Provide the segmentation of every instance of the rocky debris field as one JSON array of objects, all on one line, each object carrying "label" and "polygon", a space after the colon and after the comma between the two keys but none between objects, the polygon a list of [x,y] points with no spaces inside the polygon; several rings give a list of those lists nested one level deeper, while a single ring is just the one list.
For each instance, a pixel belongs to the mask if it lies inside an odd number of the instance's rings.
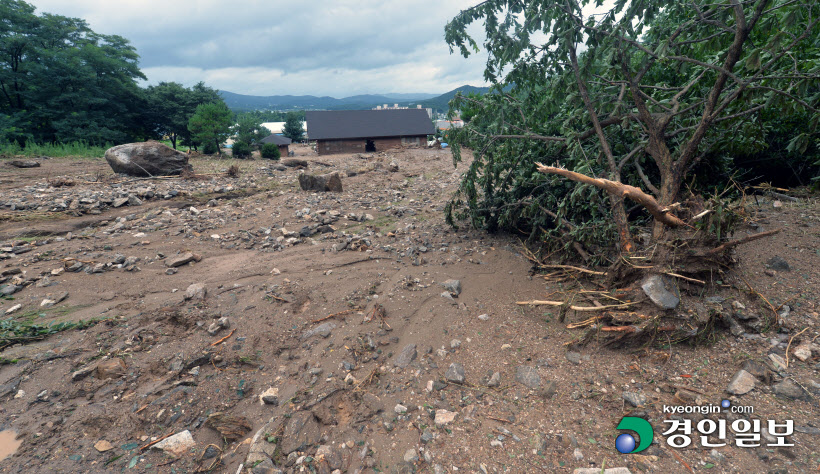
[{"label": "rocky debris field", "polygon": [[[114,175],[102,160],[43,159],[33,168],[0,167],[0,431],[13,430],[22,445],[0,464],[0,472],[393,472],[476,473],[569,472],[815,472],[820,464],[820,354],[818,321],[819,209],[815,202],[780,204],[760,200],[738,234],[783,227],[783,233],[737,248],[738,265],[698,299],[684,297],[671,311],[720,313],[724,325],[705,346],[663,345],[625,349],[574,345],[583,333],[566,326],[590,315],[570,311],[561,323],[558,308],[516,305],[520,301],[548,298],[562,287],[535,274],[517,238],[448,227],[443,220],[443,207],[460,180],[448,150],[416,149],[361,155],[316,156],[309,148],[296,148],[296,158],[280,162],[193,158],[194,179],[135,179]],[[793,447],[767,447],[772,434],[764,431],[760,448],[737,448],[735,432],[727,432],[726,446],[672,449],[666,443],[666,405],[715,405],[725,399],[754,413],[693,414],[694,423],[706,418],[794,420]],[[621,455],[615,448],[618,421],[625,416],[644,416],[655,429],[655,443],[639,454]],[[339,179],[342,191],[303,191],[299,184],[302,173]],[[778,313],[781,327],[764,327],[772,312]],[[233,164],[239,176],[225,175]]]}]

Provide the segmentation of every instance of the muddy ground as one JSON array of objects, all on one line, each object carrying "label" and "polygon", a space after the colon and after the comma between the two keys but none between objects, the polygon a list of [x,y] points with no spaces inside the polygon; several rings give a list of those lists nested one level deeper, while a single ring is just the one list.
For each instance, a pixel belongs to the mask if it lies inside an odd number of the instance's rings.
[{"label": "muddy ground", "polygon": [[[590,315],[570,312],[560,323],[557,308],[516,305],[519,301],[556,298],[566,286],[534,274],[517,238],[446,226],[442,211],[459,178],[448,150],[414,149],[364,155],[317,156],[306,146],[295,151],[311,173],[343,172],[343,193],[309,193],[298,188],[299,169],[261,160],[192,159],[199,180],[135,180],[114,176],[103,160],[42,159],[40,168],[17,169],[0,162],[0,272],[7,297],[0,301],[2,324],[84,322],[83,329],[72,329],[0,351],[0,430],[14,430],[22,443],[16,453],[0,462],[0,472],[239,472],[240,468],[257,472],[571,472],[579,468],[626,468],[631,472],[816,472],[820,466],[820,353],[817,346],[820,251],[820,210],[815,199],[774,204],[770,198],[749,199],[750,220],[739,227],[737,236],[783,227],[782,233],[737,248],[737,266],[674,311],[684,312],[708,300],[714,312],[743,324],[723,326],[706,346],[666,345],[620,349],[573,345],[585,332],[565,327]],[[730,430],[724,447],[671,449],[666,443],[663,405],[719,404],[722,399],[753,408],[753,414],[707,415],[726,419],[795,420],[791,447],[738,448]],[[618,421],[628,415],[646,417],[655,429],[655,443],[640,454],[622,455],[615,448]],[[743,364],[754,375],[744,395],[726,393],[731,381]],[[156,449],[152,441],[188,430],[192,443]],[[233,163],[242,170],[237,178],[221,175]],[[766,324],[777,311],[782,327]]]}]

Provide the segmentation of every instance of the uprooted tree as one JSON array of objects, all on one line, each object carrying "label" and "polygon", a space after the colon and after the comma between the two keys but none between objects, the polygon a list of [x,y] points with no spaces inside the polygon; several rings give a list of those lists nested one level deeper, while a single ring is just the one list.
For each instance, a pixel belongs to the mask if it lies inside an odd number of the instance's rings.
[{"label": "uprooted tree", "polygon": [[772,133],[784,119],[800,124],[788,133],[788,152],[817,155],[817,127],[820,98],[820,8],[815,2],[794,0],[666,1],[617,0],[610,10],[601,10],[601,1],[547,0],[531,1],[488,0],[461,13],[446,26],[446,41],[465,56],[480,50],[467,27],[483,19],[488,57],[484,77],[493,84],[493,91],[481,97],[457,97],[450,108],[470,111],[467,126],[449,134],[457,164],[461,145],[474,149],[474,159],[447,211],[450,222],[466,217],[479,227],[524,231],[533,242],[555,237],[586,260],[611,258],[638,250],[633,231],[640,231],[643,243],[655,246],[654,260],[665,265],[679,257],[673,250],[682,246],[664,244],[680,237],[681,231],[711,238],[699,255],[711,258],[735,244],[718,246],[728,230],[721,200],[702,197],[715,189],[714,177],[731,170],[733,153],[766,150]]}]

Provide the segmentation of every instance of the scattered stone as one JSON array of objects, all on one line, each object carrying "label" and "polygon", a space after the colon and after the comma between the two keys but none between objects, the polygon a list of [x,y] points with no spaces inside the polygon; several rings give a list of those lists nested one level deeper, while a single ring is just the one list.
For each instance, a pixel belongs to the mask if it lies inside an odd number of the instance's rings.
[{"label": "scattered stone", "polygon": [[451,339],[450,345],[451,349],[456,349],[460,347],[461,345],[461,340],[457,339],[453,339],[452,341]]},{"label": "scattered stone", "polygon": [[182,266],[194,261],[198,261],[202,258],[190,252],[186,252],[184,253],[172,258],[169,258],[165,263],[167,267],[174,268]]},{"label": "scattered stone", "polygon": [[279,396],[279,388],[270,388],[266,390],[266,391],[259,395],[260,404],[266,405],[264,404],[278,406],[279,402],[278,396]]},{"label": "scattered stone", "polygon": [[581,354],[577,352],[573,351],[567,351],[565,355],[567,360],[574,364],[575,365],[580,365],[581,361]]},{"label": "scattered stone", "polygon": [[333,192],[341,192],[343,191],[340,173],[333,173],[322,175],[314,175],[303,173],[299,175],[299,183],[302,190],[307,191],[317,191],[322,192],[326,191]]},{"label": "scattered stone", "polygon": [[580,461],[584,459],[584,455],[583,454],[579,448],[575,448],[573,455],[575,460],[580,462]]},{"label": "scattered stone", "polygon": [[114,447],[111,443],[106,440],[100,440],[94,444],[94,448],[99,452],[105,452],[110,450],[114,448]]},{"label": "scattered stone", "polygon": [[454,297],[458,297],[462,290],[461,284],[460,280],[449,279],[441,283],[441,286],[445,288],[450,295]]},{"label": "scattered stone", "polygon": [[440,296],[444,298],[449,301],[452,305],[457,305],[457,303],[450,292],[446,291],[443,291]]},{"label": "scattered stone", "polygon": [[496,387],[500,386],[501,375],[500,372],[490,372],[484,377],[482,377],[481,382],[484,385],[488,387]]},{"label": "scattered stone", "polygon": [[487,321],[490,319],[488,314],[483,314],[478,316],[478,319],[482,321]]},{"label": "scattered stone", "polygon": [[180,457],[196,445],[189,430],[185,430],[161,441],[151,447],[160,450],[174,457]]},{"label": "scattered stone", "polygon": [[405,453],[403,458],[406,463],[413,464],[419,461],[419,458],[418,453],[416,449],[408,449]]},{"label": "scattered stone", "polygon": [[416,344],[407,344],[401,352],[396,358],[393,363],[395,367],[402,368],[406,368],[410,363],[416,359],[417,355]]},{"label": "scattered stone", "polygon": [[13,313],[18,310],[22,308],[22,304],[17,304],[9,308],[5,311],[5,314],[8,315]]},{"label": "scattered stone", "polygon": [[403,414],[407,412],[408,410],[406,406],[399,404],[397,404],[394,408],[394,412],[398,414]]},{"label": "scattered stone", "polygon": [[516,370],[516,374],[515,379],[520,383],[531,389],[537,389],[540,385],[541,379],[536,368],[528,366],[519,366]]},{"label": "scattered stone", "polygon": [[557,392],[557,383],[554,381],[546,381],[538,390],[538,395],[545,399],[549,399],[553,397]]},{"label": "scattered stone", "polygon": [[465,381],[465,371],[463,365],[459,363],[452,363],[449,367],[445,374],[445,379],[450,382],[458,384],[463,384]]},{"label": "scattered stone", "polygon": [[393,172],[398,172],[399,170],[399,166],[394,159],[388,165],[387,167],[388,171]]},{"label": "scattered stone", "polygon": [[647,397],[641,393],[637,392],[623,392],[622,398],[630,404],[635,407],[642,407],[646,405],[647,401]]},{"label": "scattered stone", "polygon": [[195,283],[188,286],[184,298],[186,300],[204,300],[207,294],[207,289],[205,285],[201,283]]},{"label": "scattered stone", "polygon": [[443,409],[438,409],[435,413],[434,423],[438,426],[443,426],[453,422],[457,414],[457,413],[453,412]]},{"label": "scattered stone", "polygon": [[759,380],[767,384],[771,384],[774,377],[774,373],[770,369],[764,365],[755,361],[748,360],[743,363],[741,369],[755,376]]},{"label": "scattered stone", "polygon": [[115,173],[122,173],[132,176],[142,176],[140,177],[178,175],[184,170],[191,170],[187,155],[163,144],[155,141],[125,144],[109,148],[105,153],[105,159]]},{"label": "scattered stone", "polygon": [[306,331],[302,334],[301,339],[304,340],[316,335],[326,338],[330,336],[333,329],[334,329],[338,326],[332,322],[326,322],[314,328]]},{"label": "scattered stone", "polygon": [[811,348],[811,344],[807,341],[795,347],[792,351],[794,357],[803,362],[811,358],[812,353]]},{"label": "scattered stone", "polygon": [[768,356],[774,367],[778,371],[784,371],[787,369],[787,365],[785,359],[777,354],[771,353]]},{"label": "scattered stone", "polygon": [[280,447],[283,454],[289,454],[298,450],[302,450],[308,446],[320,444],[321,434],[320,426],[311,412],[303,411],[299,411],[292,415],[287,424],[281,438]]},{"label": "scattered stone", "polygon": [[808,401],[811,399],[811,395],[798,384],[790,379],[786,379],[781,382],[773,386],[774,393],[779,396],[791,399]]},{"label": "scattered stone", "polygon": [[727,392],[734,395],[744,395],[754,389],[756,381],[754,376],[745,370],[742,369],[738,371],[730,382],[727,388]]},{"label": "scattered stone", "polygon": [[128,198],[126,197],[122,197],[120,198],[115,198],[112,202],[112,207],[117,208],[123,206],[128,203]]},{"label": "scattered stone", "polygon": [[13,160],[8,163],[9,165],[18,168],[30,168],[39,167],[42,165],[38,161],[30,160]]},{"label": "scattered stone", "polygon": [[252,426],[246,417],[232,415],[219,412],[208,415],[207,425],[219,432],[225,439],[232,440],[241,438],[252,429]]},{"label": "scattered stone", "polygon": [[767,265],[770,269],[778,271],[790,272],[791,268],[788,262],[780,256],[775,256],[767,261]]},{"label": "scattered stone", "polygon": [[573,472],[573,474],[631,474],[631,472],[628,468],[622,467],[616,468],[607,468],[603,469],[599,468],[576,468]]},{"label": "scattered stone", "polygon": [[95,377],[100,380],[105,380],[113,378],[118,378],[123,376],[126,374],[127,368],[125,361],[118,357],[108,359],[101,362],[96,366],[95,373]]},{"label": "scattered stone", "polygon": [[282,165],[287,167],[298,168],[307,168],[309,163],[305,160],[293,158],[289,158],[281,161]]},{"label": "scattered stone", "polygon": [[680,298],[677,292],[677,288],[667,279],[660,275],[649,275],[643,281],[641,287],[646,295],[658,306],[663,309],[674,309],[680,302]]}]

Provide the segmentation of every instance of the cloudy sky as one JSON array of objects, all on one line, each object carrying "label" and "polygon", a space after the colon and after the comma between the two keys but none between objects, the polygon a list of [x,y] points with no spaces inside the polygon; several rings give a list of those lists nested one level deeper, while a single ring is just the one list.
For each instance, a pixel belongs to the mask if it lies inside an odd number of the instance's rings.
[{"label": "cloudy sky", "polygon": [[141,56],[140,67],[151,82],[176,81],[189,86],[201,80],[211,87],[248,95],[326,95],[337,97],[368,93],[411,92],[442,93],[466,84],[484,85],[482,70],[487,56],[483,53],[464,60],[457,52],[451,55],[444,39],[444,25],[461,10],[476,4],[479,0],[266,0],[28,0],[41,13],[46,12],[85,19],[94,31],[105,34],[118,34],[130,40]]}]

